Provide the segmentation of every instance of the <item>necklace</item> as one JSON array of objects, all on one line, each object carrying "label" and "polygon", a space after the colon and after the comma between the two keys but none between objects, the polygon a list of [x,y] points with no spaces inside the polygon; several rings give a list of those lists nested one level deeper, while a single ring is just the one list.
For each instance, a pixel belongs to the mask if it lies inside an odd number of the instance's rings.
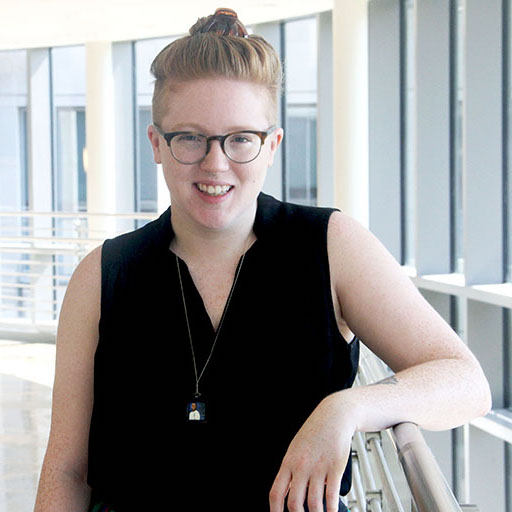
[{"label": "necklace", "polygon": [[235,274],[234,280],[221,317],[209,355],[199,375],[195,355],[192,338],[188,314],[178,256],[175,256],[183,303],[188,334],[191,350],[196,384],[195,387],[194,399],[187,403],[187,417],[188,421],[201,422],[206,422],[206,402],[199,390],[199,383],[209,363],[218,340],[221,329],[239,276],[249,244],[248,239],[246,246]]}]

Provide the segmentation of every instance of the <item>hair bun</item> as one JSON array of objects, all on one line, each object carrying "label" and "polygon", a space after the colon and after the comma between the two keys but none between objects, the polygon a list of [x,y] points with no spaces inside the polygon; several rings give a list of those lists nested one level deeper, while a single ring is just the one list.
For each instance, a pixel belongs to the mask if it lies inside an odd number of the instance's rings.
[{"label": "hair bun", "polygon": [[233,10],[228,8],[217,8],[213,16],[218,19],[222,19],[224,21],[228,24],[235,24],[238,19],[237,13]]},{"label": "hair bun", "polygon": [[189,32],[191,36],[201,33],[205,33],[212,32],[221,35],[229,36],[248,37],[248,33],[244,26],[240,21],[235,11],[228,8],[218,8],[213,15],[201,18],[190,28]]}]

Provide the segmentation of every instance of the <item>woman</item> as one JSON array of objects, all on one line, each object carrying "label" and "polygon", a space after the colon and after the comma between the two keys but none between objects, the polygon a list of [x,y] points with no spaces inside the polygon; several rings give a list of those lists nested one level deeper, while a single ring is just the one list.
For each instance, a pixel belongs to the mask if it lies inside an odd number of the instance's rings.
[{"label": "woman", "polygon": [[[281,76],[279,60],[271,46],[258,36],[249,36],[233,11],[221,10],[198,21],[187,36],[166,47],[154,60],[153,125],[147,128],[156,163],[161,163],[173,205],[160,218],[137,231],[109,240],[82,260],[70,281],[59,321],[52,424],[35,511],[108,510],[120,511],[166,509],[185,502],[187,510],[347,511],[338,496],[348,493],[350,482],[349,452],[353,432],[381,430],[407,420],[428,429],[450,429],[490,410],[490,390],[478,362],[446,323],[430,307],[379,242],[350,217],[332,209],[308,208],[282,203],[260,192],[284,133],[277,125],[277,105]],[[358,337],[396,372],[395,378],[371,386],[352,388],[358,357]]]}]

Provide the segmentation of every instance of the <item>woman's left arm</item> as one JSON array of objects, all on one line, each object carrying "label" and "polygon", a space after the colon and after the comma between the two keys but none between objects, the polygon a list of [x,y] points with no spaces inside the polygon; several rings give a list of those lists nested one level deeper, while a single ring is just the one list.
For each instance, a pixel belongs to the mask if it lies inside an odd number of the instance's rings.
[{"label": "woman's left arm", "polygon": [[337,510],[337,494],[343,471],[349,455],[351,438],[355,431],[373,431],[382,430],[402,422],[413,422],[426,429],[437,430],[453,428],[488,412],[491,406],[491,396],[488,383],[477,360],[458,336],[421,295],[399,265],[378,240],[355,220],[342,213],[334,213],[329,221],[328,248],[331,276],[343,318],[352,332],[396,373],[394,377],[372,385],[353,388],[334,393],[323,400],[311,415],[291,443],[270,494],[271,512],[280,512],[284,497],[288,492],[288,509],[293,512],[304,510],[302,505],[306,499],[311,512],[321,511],[321,501],[325,491],[328,512]]},{"label": "woman's left arm", "polygon": [[331,216],[328,239],[330,266],[336,293],[343,317],[352,331],[397,374],[382,385],[373,385],[351,390],[358,409],[358,430],[379,430],[407,420],[427,429],[436,430],[453,428],[488,412],[491,406],[490,388],[479,363],[464,343],[422,296],[400,266],[375,237],[347,215],[336,213]]}]

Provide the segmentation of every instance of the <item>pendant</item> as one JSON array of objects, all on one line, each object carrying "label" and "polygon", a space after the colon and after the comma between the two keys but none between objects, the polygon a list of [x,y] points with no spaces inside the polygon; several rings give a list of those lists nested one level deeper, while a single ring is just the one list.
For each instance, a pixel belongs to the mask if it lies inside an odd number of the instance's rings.
[{"label": "pendant", "polygon": [[187,404],[187,422],[202,423],[206,422],[206,404],[204,400],[195,399]]}]

